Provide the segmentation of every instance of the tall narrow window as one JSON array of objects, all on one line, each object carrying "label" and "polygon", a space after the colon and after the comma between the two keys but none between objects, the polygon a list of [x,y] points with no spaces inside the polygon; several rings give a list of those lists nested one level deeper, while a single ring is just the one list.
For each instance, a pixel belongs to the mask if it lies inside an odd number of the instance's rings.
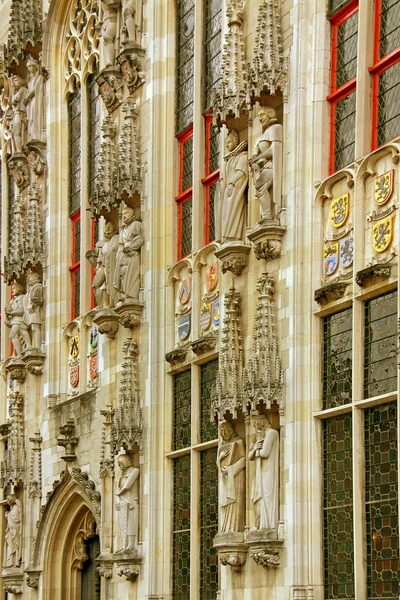
[{"label": "tall narrow window", "polygon": [[[173,451],[170,455],[174,462],[173,556],[172,566],[173,599],[188,600],[195,595],[199,595],[200,600],[213,600],[218,590],[218,563],[216,551],[213,547],[213,540],[218,530],[218,477],[216,464],[217,448],[217,427],[210,422],[211,391],[215,381],[219,360],[214,360],[194,369],[199,369],[200,387],[192,389],[192,377],[191,370],[185,371],[174,376],[174,404]],[[195,590],[191,589],[190,566],[197,562],[200,578],[200,588]],[[193,535],[199,540],[199,547],[193,555],[190,550],[190,541]],[[200,482],[200,486],[191,491],[190,482],[194,478]],[[192,516],[192,507],[196,516]],[[194,417],[199,414],[200,420]]]},{"label": "tall narrow window", "polygon": [[323,345],[323,408],[327,409],[351,403],[352,367],[351,357],[352,349],[352,309],[346,310],[324,318],[323,324],[324,328]]},{"label": "tall narrow window", "polygon": [[373,148],[379,146],[400,134],[400,0],[375,0],[375,34],[374,63],[370,70],[373,77]]},{"label": "tall narrow window", "polygon": [[400,559],[398,505],[398,459],[397,408],[395,403],[370,408],[365,411],[365,466],[367,561],[367,600],[381,600],[398,599],[400,587]]},{"label": "tall narrow window", "polygon": [[100,97],[98,91],[98,86],[95,80],[95,74],[91,74],[88,79],[87,85],[88,103],[88,160],[89,192],[89,198],[91,198],[95,195],[96,187],[96,183],[98,176],[98,167],[99,163],[101,134],[100,121]]},{"label": "tall narrow window", "polygon": [[358,6],[353,2],[348,3],[331,18],[332,28],[332,71],[331,92],[328,99],[331,105],[331,145],[330,168],[331,172],[335,171],[354,161],[355,155],[355,120],[356,98],[357,47],[358,35]]},{"label": "tall narrow window", "polygon": [[191,126],[186,132],[179,137],[179,166],[180,170],[179,179],[179,194],[176,199],[178,206],[178,260],[191,253],[192,249],[192,208],[193,164],[193,131]]},{"label": "tall narrow window", "polygon": [[68,101],[69,137],[69,212],[71,221],[72,235],[72,252],[70,269],[71,277],[72,305],[71,311],[73,319],[80,314],[80,237],[81,232],[80,221],[81,217],[80,212],[81,190],[81,94],[78,88],[74,93],[69,96]]}]

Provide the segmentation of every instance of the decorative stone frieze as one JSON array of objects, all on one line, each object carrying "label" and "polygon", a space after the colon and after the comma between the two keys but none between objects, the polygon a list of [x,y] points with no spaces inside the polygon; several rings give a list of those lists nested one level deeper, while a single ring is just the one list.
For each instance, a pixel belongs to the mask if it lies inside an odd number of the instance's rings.
[{"label": "decorative stone frieze", "polygon": [[118,193],[119,199],[125,195],[130,198],[137,194],[142,194],[143,178],[143,170],[140,163],[139,142],[139,102],[132,99],[129,97],[122,107],[124,118],[121,130],[119,149],[118,170]]},{"label": "decorative stone frieze", "polygon": [[214,93],[213,100],[213,104],[214,110],[213,114],[215,123],[220,127],[227,122],[228,117],[237,118],[246,111],[246,102],[247,90],[244,34],[243,30],[244,26],[244,10],[245,4],[243,0],[228,0],[226,9],[227,25],[221,61],[221,79],[219,87]]},{"label": "decorative stone frieze", "polygon": [[247,68],[247,76],[249,99],[251,105],[261,97],[261,93],[265,92],[274,96],[279,90],[282,94],[283,101],[286,102],[288,97],[288,58],[283,55],[280,6],[280,2],[276,0],[263,0],[260,5],[258,14],[254,52],[253,67],[248,63]]},{"label": "decorative stone frieze", "polygon": [[252,247],[239,241],[225,242],[217,252],[215,252],[215,256],[222,262],[222,272],[225,273],[230,270],[235,276],[239,276],[248,263],[248,255]]},{"label": "decorative stone frieze", "polygon": [[254,319],[252,343],[252,352],[244,375],[245,383],[245,396],[251,411],[255,412],[261,403],[268,411],[275,402],[282,410],[283,400],[283,373],[279,356],[278,339],[276,328],[276,320],[274,296],[274,280],[265,272],[257,281],[258,301]]},{"label": "decorative stone frieze", "polygon": [[57,445],[65,448],[65,455],[62,457],[67,463],[76,461],[76,447],[78,444],[79,439],[76,433],[76,429],[75,424],[73,419],[69,419],[66,424],[60,427],[59,430],[60,434],[57,438]]}]

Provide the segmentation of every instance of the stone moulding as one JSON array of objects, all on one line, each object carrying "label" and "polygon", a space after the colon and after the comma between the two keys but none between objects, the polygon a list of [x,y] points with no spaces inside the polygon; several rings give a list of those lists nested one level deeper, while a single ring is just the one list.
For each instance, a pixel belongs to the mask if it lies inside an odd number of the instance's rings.
[{"label": "stone moulding", "polygon": [[374,284],[376,280],[376,278],[380,277],[389,278],[392,273],[392,269],[396,266],[393,264],[376,264],[367,267],[361,270],[356,273],[356,283],[361,287],[365,287]]},{"label": "stone moulding", "polygon": [[251,249],[251,246],[242,242],[234,241],[236,242],[227,242],[221,245],[220,249],[214,254],[222,263],[222,272],[225,273],[230,270],[235,276],[239,276],[248,263],[249,253]]},{"label": "stone moulding", "polygon": [[232,571],[239,571],[246,561],[248,549],[248,545],[244,543],[244,532],[232,532],[230,533],[218,533],[214,538],[213,543],[213,547],[217,549],[219,561],[222,565],[231,567]]},{"label": "stone moulding", "polygon": [[314,294],[314,299],[318,304],[323,305],[341,298],[345,295],[348,283],[342,282],[330,284],[316,290]]},{"label": "stone moulding", "polygon": [[106,335],[111,339],[115,339],[119,326],[119,317],[113,309],[109,308],[103,308],[105,309],[96,310],[92,318],[93,322],[97,325],[99,332]]},{"label": "stone moulding", "polygon": [[247,231],[247,237],[252,242],[255,255],[258,260],[265,259],[266,261],[270,261],[281,256],[282,246],[282,241],[283,237],[286,232],[286,227],[280,225],[278,221],[270,220],[265,220],[258,223],[252,228]]}]

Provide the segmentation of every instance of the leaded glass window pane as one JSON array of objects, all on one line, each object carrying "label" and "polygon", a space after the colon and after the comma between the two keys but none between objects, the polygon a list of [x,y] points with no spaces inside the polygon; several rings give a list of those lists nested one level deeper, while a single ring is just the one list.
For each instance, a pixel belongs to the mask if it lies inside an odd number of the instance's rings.
[{"label": "leaded glass window pane", "polygon": [[192,198],[190,198],[182,203],[181,212],[181,249],[180,256],[182,257],[186,256],[191,253],[192,249]]},{"label": "leaded glass window pane", "polygon": [[193,120],[194,67],[194,36],[195,14],[195,5],[194,0],[177,0],[177,104],[176,125],[177,133],[182,132]]},{"label": "leaded glass window pane", "polygon": [[209,441],[217,438],[218,436],[217,425],[210,420],[211,406],[211,394],[212,390],[215,386],[216,377],[218,368],[218,359],[217,359],[201,365],[200,378],[200,421],[200,438],[201,442]]},{"label": "leaded glass window pane", "polygon": [[352,379],[352,308],[346,310],[324,318],[323,323],[323,408],[327,409],[347,404],[351,402]]},{"label": "leaded glass window pane", "polygon": [[80,272],[79,268],[73,272],[72,281],[73,304],[73,318],[74,318],[80,315]]},{"label": "leaded glass window pane", "polygon": [[80,218],[75,221],[73,221],[73,225],[74,247],[74,253],[73,260],[75,264],[80,261],[81,236],[81,225]]},{"label": "leaded glass window pane", "polygon": [[209,211],[208,234],[208,242],[215,240],[215,201],[217,197],[218,192],[219,180],[209,186]]},{"label": "leaded glass window pane", "polygon": [[394,403],[371,408],[365,411],[365,472],[367,543],[367,600],[379,599],[381,600],[398,599],[400,586],[398,503],[398,472],[397,449],[397,409]]},{"label": "leaded glass window pane", "polygon": [[378,146],[396,137],[400,132],[400,61],[389,68],[379,75],[378,96]]},{"label": "leaded glass window pane", "polygon": [[190,600],[190,454],[174,460],[174,500],[173,523],[173,596],[174,600]]},{"label": "leaded glass window pane", "polygon": [[355,599],[354,578],[353,522],[352,461],[352,422],[351,413],[323,421],[324,505],[324,578],[325,600]]},{"label": "leaded glass window pane", "polygon": [[358,28],[358,13],[356,12],[337,27],[337,43],[336,50],[337,54],[336,71],[336,88],[339,88],[356,76],[357,64],[357,50]]},{"label": "leaded glass window pane", "polygon": [[221,0],[205,0],[205,23],[204,30],[205,34],[204,43],[205,60],[204,65],[204,111],[208,110],[212,105],[212,96],[213,90],[217,87],[220,76],[221,52],[221,33],[222,11],[222,5]]},{"label": "leaded glass window pane", "polygon": [[213,547],[213,539],[218,531],[218,475],[216,463],[217,451],[216,447],[201,452],[201,483],[200,506],[200,600],[215,600],[218,589],[218,559],[216,551]]},{"label": "leaded glass window pane", "polygon": [[365,340],[364,363],[364,394],[366,398],[394,391],[397,389],[397,354],[396,350],[397,310],[397,291],[374,299],[365,304]]},{"label": "leaded glass window pane", "polygon": [[100,153],[100,134],[101,130],[100,125],[100,97],[98,91],[98,86],[95,80],[95,76],[93,73],[88,80],[88,100],[89,108],[88,115],[89,119],[88,126],[89,131],[88,132],[89,160],[88,165],[89,187],[89,198],[91,198],[95,195],[96,187],[96,183],[98,176],[98,169]]},{"label": "leaded glass window pane", "polygon": [[208,175],[219,169],[220,153],[220,136],[218,128],[211,126],[210,131],[210,149],[208,171]]},{"label": "leaded glass window pane", "polygon": [[334,161],[334,166],[335,170],[339,170],[350,163],[354,161],[355,145],[355,127],[356,105],[356,94],[353,92],[341,100],[338,101],[335,106],[335,138]]},{"label": "leaded glass window pane", "polygon": [[191,442],[191,371],[187,370],[174,376],[174,450],[181,449],[190,446]]},{"label": "leaded glass window pane", "polygon": [[330,16],[331,16],[337,12],[349,3],[352,0],[330,0],[329,7]]},{"label": "leaded glass window pane", "polygon": [[381,0],[380,29],[380,58],[388,54],[399,46],[400,46],[400,0]]},{"label": "leaded glass window pane", "polygon": [[69,131],[69,210],[70,214],[76,212],[80,207],[81,179],[81,94],[79,89],[69,96],[68,103]]},{"label": "leaded glass window pane", "polygon": [[192,187],[193,165],[193,137],[189,137],[183,144],[182,159],[182,186],[181,190],[182,192]]}]

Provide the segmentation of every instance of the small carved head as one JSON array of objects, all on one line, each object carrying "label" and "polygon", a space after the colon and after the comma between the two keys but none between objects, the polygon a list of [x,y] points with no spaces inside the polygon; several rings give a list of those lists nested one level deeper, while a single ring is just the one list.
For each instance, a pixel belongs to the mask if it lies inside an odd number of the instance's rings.
[{"label": "small carved head", "polygon": [[28,274],[27,278],[27,282],[29,286],[33,286],[34,285],[41,282],[41,279],[40,274],[34,271],[30,271]]},{"label": "small carved head", "polygon": [[222,438],[224,441],[228,441],[234,437],[235,437],[236,433],[234,429],[232,424],[229,422],[222,422],[219,426],[219,430]]},{"label": "small carved head", "polygon": [[14,89],[17,91],[26,85],[26,81],[22,76],[15,74],[12,77],[12,81]]},{"label": "small carved head", "polygon": [[31,76],[37,75],[40,71],[40,62],[34,58],[30,58],[27,62],[27,67],[28,71]]},{"label": "small carved head", "polygon": [[265,128],[277,122],[277,118],[275,109],[271,107],[261,107],[258,113],[258,117],[260,121],[263,128]]},{"label": "small carved head", "polygon": [[112,238],[115,234],[116,233],[116,229],[114,224],[112,221],[108,221],[105,225],[104,230],[104,237],[108,240]]},{"label": "small carved head", "polygon": [[117,460],[119,468],[123,471],[127,469],[132,466],[132,462],[131,457],[127,454],[120,454]]},{"label": "small carved head", "polygon": [[17,282],[13,282],[13,283],[11,287],[12,291],[12,295],[15,297],[20,295],[24,293],[24,287],[21,283]]},{"label": "small carved head", "polygon": [[122,219],[123,223],[127,225],[131,223],[135,218],[135,211],[133,208],[129,207],[125,207],[122,211]]},{"label": "small carved head", "polygon": [[225,144],[227,151],[231,152],[239,145],[240,141],[239,132],[235,129],[231,131],[227,135],[226,139]]}]

